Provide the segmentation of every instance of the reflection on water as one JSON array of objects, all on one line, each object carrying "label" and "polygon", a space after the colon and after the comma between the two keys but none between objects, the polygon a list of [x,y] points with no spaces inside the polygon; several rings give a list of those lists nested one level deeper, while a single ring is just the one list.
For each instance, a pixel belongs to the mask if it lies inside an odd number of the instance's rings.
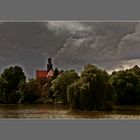
[{"label": "reflection on water", "polygon": [[70,112],[69,107],[61,105],[0,105],[0,117],[1,119],[6,118],[6,119],[11,118],[9,119],[14,118],[19,119],[17,118],[24,119],[109,119],[118,120],[123,119],[125,120],[130,119],[128,120],[134,119],[139,120],[140,118],[140,110],[130,111],[71,111]]}]

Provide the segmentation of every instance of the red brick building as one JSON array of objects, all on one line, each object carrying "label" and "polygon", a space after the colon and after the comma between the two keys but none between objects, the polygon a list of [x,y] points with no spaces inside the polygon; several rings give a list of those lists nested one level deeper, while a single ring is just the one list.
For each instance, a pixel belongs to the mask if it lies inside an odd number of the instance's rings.
[{"label": "red brick building", "polygon": [[47,70],[36,70],[36,76],[37,80],[39,83],[39,87],[41,92],[41,96],[43,97],[47,96],[50,85],[51,80],[54,75],[53,66],[51,60],[51,58],[48,58]]}]

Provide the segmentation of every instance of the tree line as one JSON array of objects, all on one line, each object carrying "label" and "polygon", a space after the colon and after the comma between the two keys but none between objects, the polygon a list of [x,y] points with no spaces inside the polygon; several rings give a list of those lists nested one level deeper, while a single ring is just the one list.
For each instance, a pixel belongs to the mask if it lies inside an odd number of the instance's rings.
[{"label": "tree line", "polygon": [[[63,104],[69,105],[71,109],[88,110],[105,110],[112,109],[113,105],[140,105],[140,69],[137,65],[132,68],[128,69],[119,71],[115,71],[111,74],[109,74],[104,70],[100,69],[94,65],[88,64],[84,66],[84,70],[79,75],[73,70],[68,70],[64,71],[60,74],[58,74],[58,70],[54,70],[54,77],[51,82],[51,87],[50,85],[49,93],[46,99],[51,98],[55,101],[56,99],[61,100]],[[12,66],[4,70],[0,77],[0,104],[25,103],[36,103],[41,98],[40,93],[39,84],[35,78],[29,79],[27,80],[22,68],[18,66]]]},{"label": "tree line", "polygon": [[62,100],[64,104],[69,104],[71,109],[90,110],[109,110],[113,108],[113,105],[140,105],[140,68],[137,66],[132,67],[134,68],[124,70],[116,71],[109,75],[105,70],[100,69],[97,67],[93,65],[88,64],[84,66],[84,70],[81,72],[80,76],[73,70],[69,70],[62,73],[62,74],[52,81],[52,84],[50,90],[50,94],[51,96],[60,97]]}]

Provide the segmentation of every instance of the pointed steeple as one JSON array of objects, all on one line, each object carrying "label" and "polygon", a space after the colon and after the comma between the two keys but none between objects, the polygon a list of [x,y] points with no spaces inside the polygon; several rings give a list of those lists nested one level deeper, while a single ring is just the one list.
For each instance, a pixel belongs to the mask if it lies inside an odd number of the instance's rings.
[{"label": "pointed steeple", "polygon": [[51,61],[51,60],[50,56],[48,59],[47,70],[48,72],[53,69],[53,65]]}]

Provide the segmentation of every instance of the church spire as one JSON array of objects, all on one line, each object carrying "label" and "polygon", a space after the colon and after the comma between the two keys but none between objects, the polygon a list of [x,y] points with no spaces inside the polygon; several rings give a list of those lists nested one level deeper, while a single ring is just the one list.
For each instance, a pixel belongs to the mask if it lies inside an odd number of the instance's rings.
[{"label": "church spire", "polygon": [[52,64],[50,56],[48,59],[47,70],[48,72],[53,69],[53,65]]}]

